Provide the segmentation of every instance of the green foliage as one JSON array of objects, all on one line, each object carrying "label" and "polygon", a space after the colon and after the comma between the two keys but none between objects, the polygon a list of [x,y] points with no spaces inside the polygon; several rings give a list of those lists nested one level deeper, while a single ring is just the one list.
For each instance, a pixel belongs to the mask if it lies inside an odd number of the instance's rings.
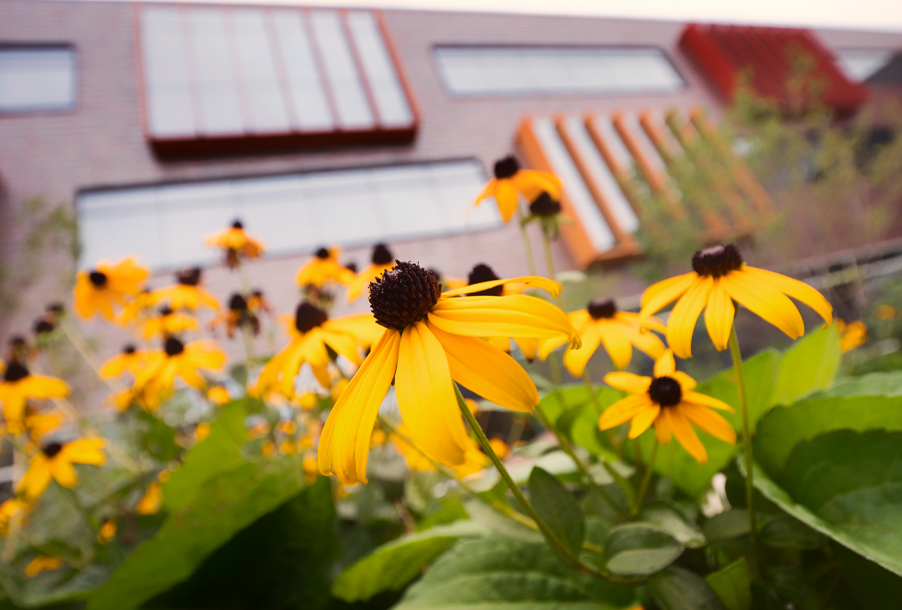
[{"label": "green foliage", "polygon": [[707,583],[697,575],[687,570],[674,566],[670,566],[654,577],[649,584],[649,590],[654,600],[662,610],[723,610],[724,606],[718,597]]},{"label": "green foliage", "polygon": [[742,557],[724,568],[707,576],[705,580],[721,601],[725,610],[750,610],[752,604],[750,575],[746,559]]},{"label": "green foliage", "polygon": [[641,523],[627,523],[610,528],[605,546],[605,559],[607,569],[615,574],[626,577],[649,576],[667,567],[683,552],[684,546],[672,537],[657,528]]},{"label": "green foliage", "polygon": [[557,538],[567,546],[573,554],[578,555],[585,537],[585,521],[582,511],[574,498],[556,478],[541,468],[537,467],[532,470],[529,480],[530,498],[535,509]]}]

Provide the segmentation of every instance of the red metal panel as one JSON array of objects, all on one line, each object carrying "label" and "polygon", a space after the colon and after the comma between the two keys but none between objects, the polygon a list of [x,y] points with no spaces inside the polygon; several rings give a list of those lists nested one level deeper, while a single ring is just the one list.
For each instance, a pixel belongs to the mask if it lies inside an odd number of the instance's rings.
[{"label": "red metal panel", "polygon": [[774,79],[764,64],[750,48],[745,40],[746,28],[738,28],[726,26],[712,26],[712,36],[718,36],[722,41],[724,45],[728,47],[742,64],[742,71],[751,71],[752,84],[756,93],[765,97],[774,98],[780,98],[783,89]]},{"label": "red metal panel", "polygon": [[690,23],[683,31],[679,45],[699,66],[720,94],[728,100],[732,99],[740,66],[730,51],[723,46],[720,41],[710,35],[710,27]]}]

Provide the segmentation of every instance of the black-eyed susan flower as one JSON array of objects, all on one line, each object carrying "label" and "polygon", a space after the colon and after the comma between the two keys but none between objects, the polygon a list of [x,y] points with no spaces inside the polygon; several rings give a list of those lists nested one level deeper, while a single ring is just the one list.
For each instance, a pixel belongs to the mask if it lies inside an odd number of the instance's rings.
[{"label": "black-eyed susan flower", "polygon": [[136,514],[145,516],[156,514],[160,509],[162,505],[162,488],[160,482],[154,480],[148,486],[144,494],[138,502],[135,508]]},{"label": "black-eyed susan flower", "polygon": [[9,339],[7,346],[6,360],[10,362],[18,362],[25,363],[33,359],[37,354],[36,350],[29,344],[25,337],[17,335]]},{"label": "black-eyed susan flower", "polygon": [[103,438],[87,438],[64,443],[53,442],[45,445],[31,458],[27,471],[16,484],[16,490],[23,492],[26,498],[34,499],[40,496],[53,478],[63,487],[72,488],[77,484],[77,477],[73,464],[102,465],[106,460],[101,448],[106,444]]},{"label": "black-eyed susan flower", "polygon": [[165,338],[171,335],[180,333],[189,330],[194,330],[198,328],[197,320],[193,317],[184,313],[175,311],[167,305],[161,308],[156,316],[148,318],[138,325],[137,331],[138,335],[144,339],[149,340],[158,337]]},{"label": "black-eyed susan flower", "polygon": [[24,419],[22,423],[9,423],[5,430],[11,434],[23,432],[28,435],[28,440],[27,445],[29,451],[34,449],[35,445],[40,443],[44,436],[57,429],[61,425],[63,418],[60,413],[53,411],[44,413],[33,410],[30,406],[26,406],[26,410]]},{"label": "black-eyed susan flower", "polygon": [[203,306],[215,310],[219,308],[219,303],[217,299],[200,285],[202,281],[202,270],[198,267],[179,270],[176,275],[177,284],[156,290],[152,294],[152,299],[155,304],[166,301],[172,310],[185,309],[193,311]]},{"label": "black-eyed susan flower", "polygon": [[154,364],[164,356],[159,350],[139,350],[132,344],[126,344],[120,353],[106,361],[101,367],[99,371],[100,378],[109,379],[118,377],[127,372],[136,377],[148,367]]},{"label": "black-eyed susan flower", "polygon": [[360,364],[360,342],[355,338],[360,330],[377,326],[371,314],[359,314],[329,320],[328,314],[309,302],[301,301],[296,310],[291,331],[292,338],[287,346],[267,362],[253,390],[254,395],[263,396],[274,390],[291,399],[295,394],[295,379],[304,363],[309,364],[320,384],[327,388],[331,387],[332,381],[326,367],[331,361],[327,347],[355,364]]},{"label": "black-eyed susan flower", "polygon": [[[568,316],[571,322],[580,334],[582,345],[579,349],[569,350],[564,354],[564,363],[569,372],[576,377],[582,377],[589,359],[602,344],[617,369],[625,369],[631,361],[633,345],[656,361],[663,354],[666,348],[662,341],[650,331],[639,329],[639,314],[618,310],[613,300],[601,299],[590,302],[586,309],[572,312]],[[565,342],[559,338],[545,341],[540,348],[540,359],[545,360],[552,350]],[[665,332],[664,326],[657,319],[651,318],[645,322],[646,328],[651,328],[661,333]]]},{"label": "black-eyed susan flower", "polygon": [[246,299],[248,310],[258,316],[263,312],[270,313],[272,310],[270,305],[263,292],[258,289],[254,289]]},{"label": "black-eyed susan flower", "polygon": [[208,389],[207,394],[206,394],[209,401],[218,406],[221,406],[230,402],[231,401],[231,397],[227,389],[221,385],[216,385]]},{"label": "black-eyed susan flower", "polygon": [[0,536],[6,536],[9,530],[10,524],[18,521],[21,523],[25,518],[30,508],[30,504],[18,498],[9,498],[0,505]]},{"label": "black-eyed susan flower", "polygon": [[362,294],[363,290],[367,286],[386,271],[394,267],[395,261],[392,253],[385,244],[377,244],[374,248],[371,260],[371,264],[348,282],[348,287],[347,298],[349,302],[356,300]]},{"label": "black-eyed susan flower", "polygon": [[733,244],[714,246],[695,253],[692,260],[693,271],[655,284],[648,288],[642,296],[640,318],[643,321],[672,302],[677,301],[669,317],[666,333],[668,344],[679,358],[690,358],[692,335],[699,315],[705,310],[705,323],[710,337],[717,350],[727,349],[735,311],[734,301],[775,326],[794,339],[804,335],[804,323],[796,306],[788,297],[801,301],[816,311],[828,325],[832,322],[832,306],[818,291],[805,283],[767,270],[747,266],[737,248]]},{"label": "black-eyed susan flower", "polygon": [[142,320],[150,314],[150,312],[158,301],[153,293],[150,289],[145,287],[133,298],[126,303],[117,317],[117,323],[123,326],[129,326]]},{"label": "black-eyed susan flower", "polygon": [[722,401],[693,391],[697,383],[685,373],[676,370],[672,351],[668,350],[655,362],[654,377],[643,377],[625,372],[615,372],[607,374],[604,381],[612,387],[633,394],[609,406],[602,414],[599,420],[599,429],[606,430],[630,421],[629,438],[635,439],[653,425],[657,439],[662,444],[668,444],[673,436],[701,464],[707,463],[707,452],[693,428],[693,424],[718,439],[732,444],[736,443],[736,433],[727,421],[711,409],[716,409],[733,412],[732,408]]},{"label": "black-eyed susan flower", "polygon": [[211,342],[202,340],[186,344],[174,336],[166,338],[162,352],[153,365],[143,370],[136,380],[133,391],[139,392],[143,389],[151,389],[150,393],[144,397],[149,408],[153,408],[172,394],[176,376],[188,385],[203,391],[207,384],[201,376],[199,370],[219,371],[227,359],[225,354]]},{"label": "black-eyed susan flower", "polygon": [[34,322],[33,331],[38,340],[45,340],[49,335],[55,331],[64,312],[63,304],[55,303],[47,306],[43,315],[39,319]]},{"label": "black-eyed susan flower", "polygon": [[114,539],[117,531],[117,522],[113,519],[107,519],[103,524],[100,529],[97,536],[97,540],[99,544],[106,545]]},{"label": "black-eyed susan flower", "polygon": [[37,375],[32,375],[26,366],[20,362],[14,361],[7,364],[0,382],[0,401],[3,405],[3,414],[9,428],[14,426],[21,432],[21,426],[27,399],[63,398],[69,394],[69,386],[62,380],[47,376]]},{"label": "black-eyed susan flower", "polygon": [[252,238],[245,232],[243,224],[240,220],[235,220],[229,228],[215,233],[208,236],[205,241],[207,245],[219,248],[224,252],[226,264],[231,268],[236,268],[240,263],[240,257],[254,259],[260,257],[264,251],[263,245],[258,241]]},{"label": "black-eyed susan flower", "polygon": [[840,332],[840,344],[844,353],[857,348],[866,343],[869,339],[867,325],[861,321],[857,321],[847,324],[843,320],[837,319],[837,325]]},{"label": "black-eyed susan flower", "polygon": [[552,239],[557,239],[560,232],[560,225],[565,222],[569,222],[569,219],[561,214],[561,205],[560,201],[552,197],[548,192],[543,191],[533,200],[529,203],[529,214],[523,221],[524,225],[534,222],[538,222],[547,236]]},{"label": "black-eyed susan flower", "polygon": [[561,182],[555,174],[548,172],[522,169],[517,159],[511,155],[498,161],[494,165],[494,176],[484,188],[477,198],[474,205],[478,205],[487,198],[494,197],[504,221],[508,222],[515,214],[519,204],[520,194],[530,202],[537,198],[542,192],[546,192],[554,200],[560,199]]},{"label": "black-eyed susan flower", "polygon": [[[413,441],[434,459],[451,467],[463,465],[471,445],[458,410],[454,380],[494,403],[518,411],[530,413],[540,398],[534,384],[524,370],[509,356],[479,338],[492,336],[548,338],[564,334],[578,345],[579,337],[561,310],[541,298],[525,296],[455,298],[463,294],[490,289],[509,281],[498,280],[445,292],[432,273],[414,263],[400,262],[370,285],[369,301],[377,322],[386,329],[331,411],[320,439],[318,456],[321,473],[336,474],[345,485],[365,481],[369,442],[379,408],[393,380],[400,413]],[[561,285],[541,277],[509,279],[558,293]]]},{"label": "black-eyed susan flower", "polygon": [[321,288],[329,283],[349,284],[356,274],[340,263],[341,248],[337,247],[327,248],[321,247],[314,254],[297,272],[296,281],[301,288],[310,287]]},{"label": "black-eyed susan flower", "polygon": [[230,297],[227,309],[221,312],[211,320],[208,326],[210,330],[214,330],[219,325],[225,326],[227,336],[231,339],[234,335],[237,328],[246,327],[256,336],[260,331],[260,324],[259,319],[255,313],[250,309],[248,302],[242,295],[235,293]]},{"label": "black-eyed susan flower", "polygon": [[55,571],[61,569],[64,564],[63,560],[59,557],[53,556],[44,556],[43,555],[34,557],[25,568],[25,574],[30,578],[36,577],[36,576],[45,571]]},{"label": "black-eyed susan flower", "polygon": [[105,261],[99,262],[94,270],[88,271],[79,271],[76,278],[76,284],[73,292],[74,298],[74,311],[86,320],[99,312],[108,320],[114,320],[114,306],[124,306],[129,299],[140,292],[143,284],[149,275],[149,270],[138,265],[133,258],[127,258],[113,265]]}]

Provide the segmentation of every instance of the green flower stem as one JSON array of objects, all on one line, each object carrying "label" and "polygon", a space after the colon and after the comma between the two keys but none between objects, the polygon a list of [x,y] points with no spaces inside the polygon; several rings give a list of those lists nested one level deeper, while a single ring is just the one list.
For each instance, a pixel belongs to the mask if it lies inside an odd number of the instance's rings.
[{"label": "green flower stem", "polygon": [[[585,369],[583,378],[591,400],[599,413],[602,413],[602,406],[599,400],[588,369]],[[622,459],[623,441],[617,438],[612,428],[606,431],[608,439],[613,449],[617,453],[618,457]]]},{"label": "green flower stem", "polygon": [[631,516],[636,516],[641,509],[643,505],[650,483],[654,470],[654,466],[657,454],[659,444],[656,435],[651,453],[641,485],[639,492],[631,512]]},{"label": "green flower stem", "polygon": [[98,376],[102,380],[114,391],[121,391],[123,388],[115,380],[106,378],[99,375],[102,365],[102,363],[93,351],[88,345],[86,341],[68,317],[63,317],[59,322],[59,326],[70,342],[79,354]]},{"label": "green flower stem", "polygon": [[517,211],[517,221],[521,231],[521,236],[523,241],[525,253],[529,274],[535,276],[536,272],[535,263],[532,248],[528,234],[527,228],[523,221],[523,215],[518,204]]},{"label": "green flower stem", "polygon": [[551,280],[556,281],[556,272],[551,249],[550,241],[547,230],[546,231],[543,225],[542,230],[543,246],[546,259],[547,271]]},{"label": "green flower stem", "polygon": [[753,455],[749,415],[746,394],[742,358],[734,323],[729,340],[730,348],[736,376],[742,420],[743,447],[744,453],[744,464],[746,472],[746,490],[752,548],[752,565],[758,570],[759,552],[757,534],[757,526],[754,504],[753,469]]}]

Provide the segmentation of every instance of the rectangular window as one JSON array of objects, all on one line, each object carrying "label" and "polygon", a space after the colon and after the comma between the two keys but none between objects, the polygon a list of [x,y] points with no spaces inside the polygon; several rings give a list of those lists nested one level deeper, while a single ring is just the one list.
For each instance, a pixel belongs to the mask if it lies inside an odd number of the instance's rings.
[{"label": "rectangular window", "polygon": [[375,12],[275,8],[145,5],[140,12],[140,47],[142,56],[148,139],[160,156],[227,153],[292,147],[412,141],[416,128],[416,117]]},{"label": "rectangular window", "polygon": [[273,177],[240,179],[86,192],[77,197],[77,212],[82,241],[86,245],[81,262],[88,266],[101,259],[116,260],[135,254],[142,263],[157,269],[215,262],[219,255],[203,243],[204,236],[228,226],[236,217],[243,221],[249,233],[261,238],[270,254],[306,252],[323,245],[340,244],[347,246],[442,235],[499,226],[500,219],[495,206],[484,204],[473,210],[472,203],[487,178],[478,161],[461,161],[309,173]]},{"label": "rectangular window", "polygon": [[683,88],[685,83],[662,50],[655,48],[554,47],[439,46],[434,51],[444,83],[452,94],[464,96],[499,95],[602,94],[645,92],[667,92]]},{"label": "rectangular window", "polygon": [[850,78],[863,83],[888,64],[893,58],[895,51],[890,49],[842,49],[833,51],[842,69]]},{"label": "rectangular window", "polygon": [[0,46],[0,112],[24,112],[50,110],[66,110],[74,107],[76,98],[76,81],[75,50],[67,46]]}]

